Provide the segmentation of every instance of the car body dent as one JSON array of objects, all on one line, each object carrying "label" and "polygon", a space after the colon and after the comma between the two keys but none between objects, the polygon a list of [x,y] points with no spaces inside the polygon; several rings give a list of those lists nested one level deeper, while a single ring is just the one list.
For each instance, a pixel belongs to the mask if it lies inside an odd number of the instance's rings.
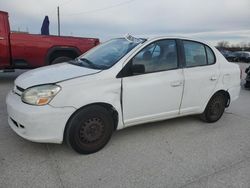
[{"label": "car body dent", "polygon": [[[204,42],[203,43],[209,46],[214,52],[217,59],[215,64],[209,66],[218,66],[219,73],[217,81],[215,86],[212,92],[204,99],[202,99],[203,105],[192,108],[180,109],[180,113],[177,115],[172,115],[168,113],[159,114],[155,117],[145,117],[145,121],[141,121],[135,118],[133,122],[129,121],[125,123],[124,122],[122,99],[121,100],[122,94],[121,92],[122,88],[122,79],[118,78],[114,80],[114,76],[118,74],[122,68],[128,63],[133,56],[146,46],[155,41],[165,39],[164,37],[158,37],[147,41],[141,45],[138,46],[132,50],[122,58],[119,62],[109,69],[94,75],[91,75],[74,79],[74,84],[70,81],[65,81],[57,83],[64,89],[51,101],[51,105],[59,107],[63,105],[67,106],[70,105],[77,109],[95,103],[105,103],[109,104],[114,107],[117,112],[119,117],[117,129],[121,129],[125,127],[146,122],[154,122],[154,121],[166,119],[178,116],[184,116],[190,114],[194,114],[201,113],[204,111],[207,104],[210,99],[217,91],[221,90],[228,91],[231,99],[236,99],[237,91],[233,91],[232,88],[239,83],[237,82],[233,83],[229,82],[223,82],[223,78],[227,75],[230,70],[232,66],[239,66],[237,65],[229,64],[221,53],[217,49],[210,45]],[[73,96],[68,96],[69,91],[75,91]],[[61,101],[63,98],[67,99],[62,105]],[[166,39],[178,39],[175,37],[169,37]],[[189,40],[188,38],[177,38],[182,40]],[[75,98],[79,99],[82,98],[84,99],[76,102]],[[87,90],[80,90],[81,86]],[[168,118],[165,118],[164,115],[167,115]],[[93,93],[95,96],[93,99]]]},{"label": "car body dent", "polygon": [[15,81],[15,84],[24,89],[38,85],[53,83],[78,77],[94,74],[100,72],[100,70],[90,69],[83,67],[81,67],[67,63],[60,63],[62,64],[57,64],[39,68],[32,70],[20,75]]},{"label": "car body dent", "polygon": [[[74,80],[74,84],[70,81],[65,81],[57,84],[63,88],[58,94],[50,103],[52,106],[59,107],[68,106],[72,106],[77,109],[95,103],[105,103],[111,105],[117,111],[119,116],[117,129],[123,128],[122,115],[122,111],[120,102],[121,88],[121,79],[114,79],[104,74],[100,73],[93,76],[88,76],[84,78],[79,78]],[[70,91],[74,92],[74,95],[69,95]],[[62,103],[61,99],[67,99]],[[95,95],[95,97],[92,96]]]},{"label": "car body dent", "polygon": [[207,99],[208,100],[204,100],[204,104],[201,107],[199,112],[201,113],[205,110],[206,106],[213,95],[219,91],[223,91],[228,92],[230,99],[230,101],[236,100],[238,98],[240,91],[240,81],[241,83],[240,76],[240,70],[239,65],[227,61],[225,57],[214,47],[211,46],[217,58],[217,61],[219,68],[220,73],[216,86],[213,91]]},{"label": "car body dent", "polygon": [[[137,46],[128,53],[114,65],[109,69],[102,71],[93,70],[93,74],[78,73],[80,75],[74,75],[73,68],[70,72],[75,76],[69,76],[67,80],[65,76],[54,80],[57,85],[61,86],[62,90],[54,97],[50,103],[50,105],[56,108],[72,107],[75,109],[71,115],[78,109],[96,103],[105,103],[111,105],[118,113],[118,122],[117,129],[121,129],[129,126],[146,122],[150,122],[167,119],[175,117],[202,113],[205,109],[207,104],[210,99],[217,91],[222,90],[226,91],[230,94],[230,98],[234,100],[238,97],[239,89],[240,76],[238,65],[228,63],[221,53],[216,49],[210,45],[204,42],[201,43],[208,45],[214,52],[216,57],[216,64],[207,66],[217,66],[219,71],[217,79],[211,93],[208,94],[207,97],[202,99],[202,104],[196,107],[184,110],[182,108],[180,104],[179,113],[175,114],[160,113],[153,116],[149,116],[142,119],[136,119],[128,121],[124,120],[123,89],[123,78],[115,78],[118,74],[127,63],[142,49],[149,44],[157,40],[170,39],[190,40],[191,39],[180,37],[158,37],[149,40]],[[26,76],[22,76],[16,80],[16,84],[19,84],[25,88],[36,85],[38,82],[29,78],[29,82],[23,83],[23,80],[28,80],[28,73]],[[50,80],[45,78],[38,83],[49,83]],[[82,70],[82,67],[75,67]],[[229,83],[226,79],[232,80]],[[181,94],[185,96],[185,91]],[[47,67],[51,69],[56,67]],[[185,85],[185,81],[184,79],[183,85]],[[179,68],[183,71],[184,68]],[[233,77],[230,77],[231,73]],[[230,78],[224,78],[228,76]],[[195,88],[198,86],[192,86]]]}]

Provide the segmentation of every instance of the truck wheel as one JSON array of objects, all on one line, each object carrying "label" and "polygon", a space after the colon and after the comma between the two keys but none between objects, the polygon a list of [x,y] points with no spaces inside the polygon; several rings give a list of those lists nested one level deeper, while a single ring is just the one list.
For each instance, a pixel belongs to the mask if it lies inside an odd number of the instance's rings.
[{"label": "truck wheel", "polygon": [[94,105],[82,109],[77,112],[73,116],[68,122],[65,134],[65,138],[68,145],[72,147],[75,151],[81,154],[89,154],[94,153],[100,150],[107,144],[110,139],[114,129],[114,125],[112,117],[109,111],[103,107],[98,105]]},{"label": "truck wheel", "polygon": [[56,64],[69,61],[70,60],[72,60],[72,58],[64,56],[60,57],[58,57],[54,59],[51,63],[52,64]]},{"label": "truck wheel", "polygon": [[211,123],[218,121],[220,119],[224,112],[226,104],[226,99],[224,95],[220,93],[218,93],[212,97],[208,103],[205,110],[201,115],[200,118],[204,121],[206,122]]}]

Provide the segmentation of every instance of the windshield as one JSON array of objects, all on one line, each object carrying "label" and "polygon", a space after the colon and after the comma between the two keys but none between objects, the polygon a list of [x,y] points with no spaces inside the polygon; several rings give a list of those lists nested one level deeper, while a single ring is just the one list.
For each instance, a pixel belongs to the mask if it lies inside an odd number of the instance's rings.
[{"label": "windshield", "polygon": [[144,41],[136,42],[130,41],[124,38],[121,38],[117,39],[113,39],[106,42],[100,45],[79,57],[80,58],[77,58],[74,64],[78,64],[77,65],[95,69],[107,69],[114,65],[115,64],[130,51],[141,42],[142,42]]}]

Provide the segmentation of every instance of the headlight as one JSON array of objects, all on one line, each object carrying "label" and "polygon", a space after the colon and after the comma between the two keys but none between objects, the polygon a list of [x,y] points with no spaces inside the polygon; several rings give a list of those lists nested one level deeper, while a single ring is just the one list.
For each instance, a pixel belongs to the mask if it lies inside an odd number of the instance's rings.
[{"label": "headlight", "polygon": [[37,86],[30,88],[26,90],[22,93],[22,101],[29,104],[33,105],[37,105],[39,106],[48,104],[53,98],[61,89],[61,87],[56,85],[40,85],[42,86]]}]

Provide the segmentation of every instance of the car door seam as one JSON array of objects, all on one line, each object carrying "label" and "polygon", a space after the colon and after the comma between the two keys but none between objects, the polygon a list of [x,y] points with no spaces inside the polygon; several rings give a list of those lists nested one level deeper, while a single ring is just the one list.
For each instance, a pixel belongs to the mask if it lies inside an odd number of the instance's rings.
[{"label": "car door seam", "polygon": [[120,98],[121,112],[122,120],[124,128],[125,126],[124,119],[124,115],[123,102],[123,78],[121,78],[121,85]]},{"label": "car door seam", "polygon": [[184,70],[182,67],[182,76],[183,80],[182,89],[181,101],[180,102],[178,114],[180,115],[182,103],[184,94],[185,83],[185,79]]}]

